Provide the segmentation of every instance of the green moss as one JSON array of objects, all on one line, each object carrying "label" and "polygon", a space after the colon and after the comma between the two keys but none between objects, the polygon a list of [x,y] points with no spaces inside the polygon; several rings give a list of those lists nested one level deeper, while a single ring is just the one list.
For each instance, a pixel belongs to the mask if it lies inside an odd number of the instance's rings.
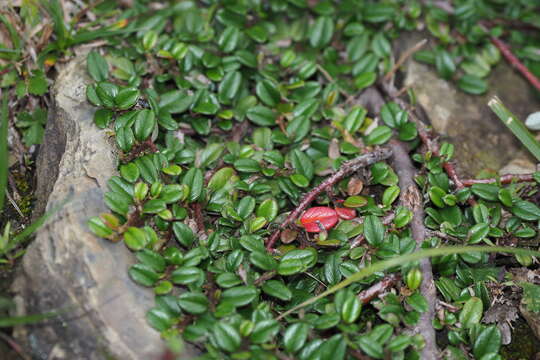
[{"label": "green moss", "polygon": [[540,350],[540,341],[535,336],[533,332],[526,322],[526,321],[520,318],[514,325],[514,329],[512,333],[512,343],[502,347],[500,353],[503,359],[510,360],[527,360],[535,358],[535,356]]}]

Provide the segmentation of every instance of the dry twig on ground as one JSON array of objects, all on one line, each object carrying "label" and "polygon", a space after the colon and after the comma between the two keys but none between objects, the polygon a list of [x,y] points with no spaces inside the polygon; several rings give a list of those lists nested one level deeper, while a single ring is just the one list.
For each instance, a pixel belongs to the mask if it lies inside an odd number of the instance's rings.
[{"label": "dry twig on ground", "polygon": [[[410,209],[413,213],[413,217],[410,224],[412,235],[415,240],[418,250],[424,241],[426,234],[426,230],[424,226],[424,212],[422,196],[414,181],[415,171],[407,150],[404,144],[393,139],[390,143],[393,155],[392,158],[393,167],[397,174],[399,179],[399,185],[401,189],[400,198],[400,203]],[[422,359],[437,359],[439,352],[436,342],[435,330],[432,323],[435,315],[436,292],[430,259],[424,259],[420,261],[420,269],[422,273],[423,279],[420,289],[421,294],[424,296],[428,304],[428,310],[421,314],[420,318],[417,324],[417,332],[423,336],[425,341],[425,346],[422,350]]]}]

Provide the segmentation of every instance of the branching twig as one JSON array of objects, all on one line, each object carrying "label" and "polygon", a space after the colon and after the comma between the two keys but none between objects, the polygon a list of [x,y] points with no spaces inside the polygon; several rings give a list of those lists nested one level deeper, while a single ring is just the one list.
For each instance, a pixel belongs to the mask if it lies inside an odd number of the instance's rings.
[{"label": "branching twig", "polygon": [[31,358],[24,351],[21,346],[10,337],[4,333],[0,332],[0,339],[4,340],[23,360],[30,360]]},{"label": "branching twig", "polygon": [[281,232],[283,230],[293,223],[297,218],[310,204],[316,197],[328,188],[334,185],[345,177],[357,171],[361,168],[368,166],[382,160],[388,159],[391,155],[391,150],[387,147],[381,147],[369,153],[364,154],[342,164],[340,169],[306,194],[295,209],[290,213],[282,224],[274,232],[267,242],[266,247],[268,251],[271,251]]},{"label": "branching twig", "polygon": [[386,276],[380,281],[367,289],[360,292],[357,297],[364,304],[368,303],[380,294],[385,291],[392,286],[402,278],[398,273],[393,273]]},{"label": "branching twig", "polygon": [[509,184],[513,182],[530,182],[534,181],[533,174],[507,174],[499,177],[500,178],[478,179],[470,179],[462,180],[462,184],[466,187],[469,187],[475,184],[491,184],[496,183],[505,184]]},{"label": "branching twig", "polygon": [[423,39],[412,47],[406,50],[400,57],[393,67],[388,72],[383,78],[383,81],[386,82],[390,80],[390,79],[403,63],[411,56],[418,51],[427,43],[427,39]]},{"label": "branching twig", "polygon": [[[390,144],[393,153],[392,160],[394,167],[399,179],[399,185],[401,189],[400,198],[400,203],[413,211],[413,217],[410,225],[412,234],[419,249],[424,241],[426,233],[424,225],[424,210],[422,202],[422,196],[416,185],[414,180],[415,170],[409,156],[404,144],[393,139]],[[421,294],[424,296],[428,303],[428,310],[422,314],[417,324],[417,330],[424,338],[425,342],[425,346],[422,350],[422,359],[437,359],[439,352],[437,348],[435,333],[432,322],[435,315],[436,295],[436,289],[434,284],[431,264],[429,259],[424,259],[420,261],[420,267],[423,277],[420,289]]]},{"label": "branching twig", "polygon": [[529,70],[512,52],[508,45],[503,41],[495,37],[491,37],[491,42],[500,50],[502,54],[508,62],[522,74],[533,87],[540,91],[540,80],[533,74]]}]

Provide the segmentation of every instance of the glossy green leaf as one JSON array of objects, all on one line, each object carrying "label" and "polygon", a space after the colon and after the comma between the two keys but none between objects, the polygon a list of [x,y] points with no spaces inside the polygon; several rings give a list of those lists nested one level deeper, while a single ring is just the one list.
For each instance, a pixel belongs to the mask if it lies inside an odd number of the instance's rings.
[{"label": "glossy green leaf", "polygon": [[366,239],[369,244],[376,247],[380,246],[383,242],[384,238],[385,230],[384,226],[378,217],[373,215],[365,216],[364,225],[364,234]]},{"label": "glossy green leaf", "polygon": [[309,31],[309,39],[311,46],[319,48],[324,46],[328,44],[332,38],[334,30],[334,23],[332,19],[323,15],[322,17],[319,17],[311,27]]},{"label": "glossy green leaf", "polygon": [[87,68],[88,72],[93,79],[98,82],[107,80],[109,75],[108,70],[108,66],[107,62],[104,57],[99,54],[96,50],[93,50],[88,53],[87,60]]},{"label": "glossy green leaf", "polygon": [[467,329],[480,322],[482,315],[483,308],[483,304],[481,299],[477,297],[471,297],[465,304],[459,315],[459,320],[463,328]]},{"label": "glossy green leaf", "polygon": [[307,339],[309,331],[309,326],[304,323],[295,323],[290,325],[284,333],[283,338],[284,345],[286,350],[291,353],[295,353],[301,349],[304,345]]}]

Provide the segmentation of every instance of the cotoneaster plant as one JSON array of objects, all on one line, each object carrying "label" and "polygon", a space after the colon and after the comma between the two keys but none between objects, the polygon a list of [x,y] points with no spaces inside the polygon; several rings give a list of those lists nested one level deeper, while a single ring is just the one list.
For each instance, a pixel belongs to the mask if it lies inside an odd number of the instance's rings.
[{"label": "cotoneaster plant", "polygon": [[[437,348],[450,358],[500,359],[501,334],[496,323],[482,323],[484,313],[500,300],[495,294],[521,286],[497,262],[515,252],[514,267],[532,266],[534,251],[501,248],[537,238],[540,210],[538,206],[538,172],[524,179],[494,180],[489,183],[459,180],[451,164],[453,145],[445,143],[436,148],[424,125],[418,122],[405,102],[387,89],[394,83],[386,77],[394,65],[391,42],[402,30],[413,30],[423,23],[441,41],[434,54],[417,53],[418,58],[435,63],[442,76],[456,79],[462,90],[482,94],[486,85],[474,67],[488,63],[487,70],[498,60],[498,50],[489,44],[489,33],[478,30],[468,8],[480,2],[462,1],[453,16],[441,14],[441,9],[407,1],[312,3],[298,1],[180,2],[149,13],[142,2],[125,14],[137,18],[126,27],[126,35],[111,38],[105,51],[92,50],[87,57],[88,73],[96,81],[87,87],[87,99],[96,106],[95,124],[112,134],[120,151],[118,176],[111,177],[105,201],[111,211],[89,220],[89,228],[101,238],[125,243],[138,260],[128,271],[134,282],[155,290],[155,306],[147,312],[148,323],[170,341],[181,338],[200,348],[203,359],[417,359]],[[519,6],[485,1],[486,15],[530,14],[532,5],[523,0]],[[380,109],[365,108],[357,101],[367,87],[385,94],[388,100]],[[454,40],[453,20],[467,20],[454,29],[467,36],[465,44]],[[425,297],[425,281],[434,281],[436,295]],[[538,287],[523,284],[529,300]],[[444,245],[479,245],[493,246],[448,248]],[[439,345],[428,339],[437,330]],[[461,59],[459,70],[453,59]]]}]

